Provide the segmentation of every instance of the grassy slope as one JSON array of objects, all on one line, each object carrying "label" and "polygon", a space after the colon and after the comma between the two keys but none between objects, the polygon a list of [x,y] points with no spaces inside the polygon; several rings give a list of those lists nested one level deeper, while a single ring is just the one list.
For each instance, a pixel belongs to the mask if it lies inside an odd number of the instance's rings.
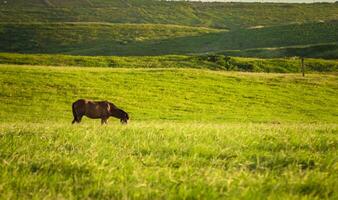
[{"label": "grassy slope", "polygon": [[[67,121],[71,120],[70,106],[72,101],[78,98],[109,99],[131,112],[133,120],[154,120],[158,119],[179,120],[228,121],[260,122],[262,121],[337,122],[337,108],[336,101],[337,77],[333,75],[310,75],[304,78],[299,75],[231,73],[182,69],[114,69],[30,67],[8,66],[1,66],[1,107],[1,121],[16,120],[38,121],[45,119]],[[8,120],[6,113],[13,113]]]},{"label": "grassy slope", "polygon": [[[313,23],[297,25],[291,25],[253,29],[247,29],[232,31],[226,31],[204,28],[198,28],[167,25],[106,24],[98,23],[51,23],[47,24],[41,23],[29,24],[0,24],[0,40],[2,43],[0,51],[5,52],[40,53],[58,53],[82,55],[155,55],[174,54],[203,53],[228,50],[239,50],[255,48],[276,47],[298,45],[308,45],[324,43],[334,43],[331,45],[336,45],[338,36],[338,27],[337,22],[328,22],[324,23]],[[315,52],[326,50],[328,53],[321,55],[324,57],[337,58],[336,54],[332,52],[332,47],[327,45],[322,45],[320,50],[316,51],[309,51],[303,54],[308,57],[315,54]],[[296,52],[293,55],[301,54]]]},{"label": "grassy slope", "polygon": [[[316,199],[337,198],[336,147],[338,142],[337,135],[337,76],[312,74],[303,78],[297,75],[216,72],[204,70],[182,69],[118,69],[20,66],[0,65],[0,72],[0,171],[0,198],[28,199],[35,198],[57,198],[142,199],[181,198],[238,199],[291,198]],[[119,126],[117,120],[111,119],[108,126],[101,127],[98,120],[83,119],[84,124],[71,127],[71,102],[80,97],[96,99],[109,99],[130,113],[132,121],[128,126]]]},{"label": "grassy slope", "polygon": [[[5,51],[41,53],[57,53],[59,52],[79,54],[100,54],[104,51],[108,54],[128,54],[128,51],[134,52],[131,45],[146,43],[150,41],[154,42],[167,39],[174,39],[180,37],[185,37],[203,35],[210,33],[214,33],[221,32],[221,30],[206,28],[189,27],[174,25],[129,24],[92,23],[33,23],[23,24],[0,24],[0,39],[2,43],[0,50]],[[126,48],[121,51],[118,49],[120,46]],[[145,55],[149,50],[145,49],[144,51]]]},{"label": "grassy slope", "polygon": [[[113,56],[81,56],[59,55],[52,55],[44,54],[40,55],[34,54],[22,54],[0,53],[0,64],[6,64],[29,65],[69,66],[98,67],[125,68],[188,68],[207,69],[218,70],[237,71],[260,72],[297,73],[295,72],[300,72],[300,58],[271,59],[242,58],[236,57],[226,57],[222,55],[218,55],[186,56],[182,55],[158,56],[121,57]],[[305,59],[305,63],[306,73],[321,72],[338,72],[338,61],[334,60],[310,59]]]}]

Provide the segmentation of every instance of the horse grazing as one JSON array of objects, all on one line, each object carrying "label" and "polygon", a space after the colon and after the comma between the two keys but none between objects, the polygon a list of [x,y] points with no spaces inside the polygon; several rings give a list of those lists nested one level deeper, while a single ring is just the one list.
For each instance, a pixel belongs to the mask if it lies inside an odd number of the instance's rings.
[{"label": "horse grazing", "polygon": [[120,119],[121,124],[127,124],[129,117],[128,113],[117,107],[114,104],[107,101],[96,101],[81,99],[79,99],[72,104],[72,110],[74,118],[72,122],[73,125],[75,122],[80,123],[83,116],[86,116],[93,119],[101,119],[101,124],[107,124],[107,121],[110,116]]}]

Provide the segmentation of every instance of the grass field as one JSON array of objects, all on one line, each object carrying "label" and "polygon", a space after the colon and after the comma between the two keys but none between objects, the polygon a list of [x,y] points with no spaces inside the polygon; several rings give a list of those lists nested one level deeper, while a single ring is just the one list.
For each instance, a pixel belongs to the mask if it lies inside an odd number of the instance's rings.
[{"label": "grass field", "polygon": [[[337,160],[338,80],[335,74],[312,74],[302,77],[298,74],[277,74],[230,72],[191,69],[163,68],[149,69],[145,68],[127,69],[1,65],[0,70],[0,174],[0,199],[52,199],[61,198],[131,199],[269,199],[337,199]],[[110,119],[108,126],[101,126],[99,121],[84,119],[82,124],[72,126],[71,103],[78,98],[108,99],[130,113],[131,121],[127,126],[119,125],[118,120]]]},{"label": "grass field", "polygon": [[[153,120],[157,119],[185,121],[196,120],[208,121],[251,122],[330,122],[337,122],[337,108],[336,104],[337,96],[337,75],[310,74],[304,78],[299,74],[278,74],[225,72],[191,69],[177,69],[173,68],[165,69],[125,69],[54,67],[22,66],[13,66],[1,65],[1,104],[2,108],[0,120],[8,121],[21,119],[40,123],[43,111],[43,119],[71,121],[72,116],[69,112],[71,103],[78,98],[103,99],[111,100],[129,111],[134,120]],[[6,113],[12,113],[10,118],[6,118]],[[26,112],[21,112],[22,108]]]},{"label": "grass field", "polygon": [[[279,3],[215,3],[143,0],[11,0],[0,3],[0,199],[251,199],[338,199],[338,14],[338,3],[289,4]],[[130,119],[129,125],[121,125],[117,119],[109,118],[108,125],[100,126],[100,120],[83,119],[81,124],[72,125],[72,103],[81,98],[110,101],[129,113]],[[306,77],[300,76],[300,57],[305,57]]]},{"label": "grass field", "polygon": [[104,127],[87,121],[84,125],[72,126],[68,123],[60,123],[50,122],[35,124],[21,122],[11,123],[1,123],[0,128],[1,181],[0,199],[54,199],[58,198],[75,199],[91,198],[96,199],[251,199],[337,199],[337,124],[288,124],[278,125],[274,124],[228,123],[181,123],[145,122],[133,121],[130,125],[122,126],[115,124]]}]

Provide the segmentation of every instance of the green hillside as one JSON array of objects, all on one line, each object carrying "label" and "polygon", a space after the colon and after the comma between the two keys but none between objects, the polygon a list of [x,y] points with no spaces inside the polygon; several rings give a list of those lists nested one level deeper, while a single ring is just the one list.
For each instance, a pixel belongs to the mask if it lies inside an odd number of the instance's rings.
[{"label": "green hillside", "polygon": [[[141,44],[169,39],[174,39],[180,37],[188,37],[220,32],[221,30],[206,28],[188,27],[184,26],[170,25],[133,24],[88,23],[55,23],[47,24],[43,23],[25,24],[0,24],[0,40],[2,43],[0,50],[4,52],[41,53],[59,53],[82,54],[98,55],[103,54],[111,55],[118,54],[126,55],[138,52],[141,53],[140,49],[146,46]],[[152,50],[144,49],[144,54]],[[138,46],[138,49],[134,49],[134,46]],[[157,49],[151,49],[154,51]]]},{"label": "green hillside", "polygon": [[199,26],[231,29],[246,28],[256,26],[271,26],[295,23],[303,23],[323,21],[337,20],[338,5],[325,3],[319,4],[297,4],[241,3],[212,3],[190,2],[170,2],[150,0],[116,0],[112,1],[100,0],[77,0],[73,1],[59,0],[50,0],[46,1],[40,0],[11,0],[0,4],[0,22],[95,22],[128,23],[173,24],[191,26]]},{"label": "green hillside", "polygon": [[[2,44],[0,47],[0,51],[5,52],[36,53],[57,53],[81,55],[154,55],[204,53],[216,52],[228,50],[241,50],[257,48],[278,47],[300,45],[306,45],[334,43],[338,42],[338,22],[332,21],[333,22],[319,23],[299,24],[271,27],[230,31],[205,28],[201,28],[169,25],[124,24],[80,23],[48,23],[0,24],[0,40]],[[333,58],[337,58],[337,54],[327,52],[326,57]],[[315,53],[310,52],[304,55],[309,57]],[[327,51],[332,51],[331,47],[327,47]]]},{"label": "green hillside", "polygon": [[[227,55],[240,56],[244,55],[264,57],[304,56],[337,59],[337,53],[326,45],[336,45],[338,41],[338,4],[326,3],[303,4],[251,3],[214,3],[143,0],[115,1],[93,0],[59,1],[55,0],[13,0],[0,3],[0,52],[31,53],[56,53],[76,55],[155,55],[178,54],[203,54],[213,52],[221,52]],[[278,48],[287,49],[291,47],[292,51],[281,51],[275,52],[258,50],[259,52],[252,50],[266,48]],[[320,46],[321,50],[314,48],[302,52],[302,48],[295,50],[292,46]]]},{"label": "green hillside", "polygon": [[[266,199],[337,199],[337,123],[337,75],[310,74],[302,78],[300,74],[276,74],[229,72],[189,69],[144,69],[123,69],[0,65],[0,199],[167,199]],[[84,118],[82,124],[72,125],[71,103],[79,98],[102,99],[110,100],[130,114],[131,119],[129,125],[123,126],[115,119],[110,119],[108,125],[101,127],[99,120]]]}]

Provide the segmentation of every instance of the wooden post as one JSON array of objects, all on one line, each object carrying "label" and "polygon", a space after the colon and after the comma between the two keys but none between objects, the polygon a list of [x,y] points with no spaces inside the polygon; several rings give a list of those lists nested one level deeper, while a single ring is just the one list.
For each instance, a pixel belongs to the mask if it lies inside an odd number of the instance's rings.
[{"label": "wooden post", "polygon": [[305,72],[304,59],[305,58],[301,57],[301,64],[302,76],[304,77],[305,76]]}]

